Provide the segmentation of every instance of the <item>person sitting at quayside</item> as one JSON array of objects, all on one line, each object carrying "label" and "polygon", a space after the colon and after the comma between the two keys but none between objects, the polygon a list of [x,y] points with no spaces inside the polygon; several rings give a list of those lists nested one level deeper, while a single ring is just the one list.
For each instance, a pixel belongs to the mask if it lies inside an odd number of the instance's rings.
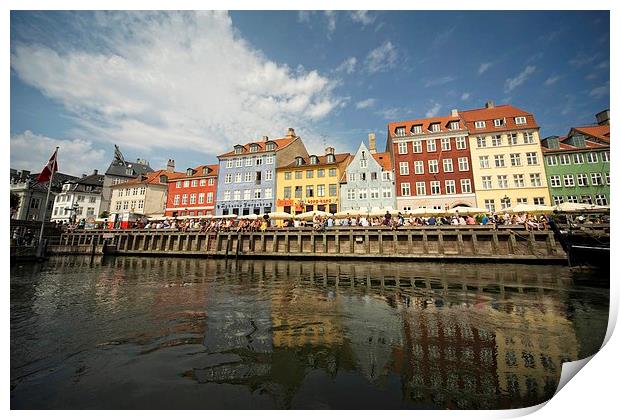
[{"label": "person sitting at quayside", "polygon": [[435,226],[436,224],[436,220],[435,216],[431,216],[428,220],[427,222],[429,226]]},{"label": "person sitting at quayside", "polygon": [[489,219],[486,213],[485,213],[482,218],[481,223],[481,225],[487,225],[489,221]]}]

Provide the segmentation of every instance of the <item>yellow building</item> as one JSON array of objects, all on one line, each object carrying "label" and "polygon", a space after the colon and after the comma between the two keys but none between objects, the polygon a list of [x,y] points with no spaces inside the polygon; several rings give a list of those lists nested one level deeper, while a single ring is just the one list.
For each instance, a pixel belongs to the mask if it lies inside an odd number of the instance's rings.
[{"label": "yellow building", "polygon": [[509,105],[494,106],[492,102],[487,102],[485,108],[459,112],[468,128],[475,189],[478,206],[483,206],[490,212],[501,210],[521,203],[551,205],[539,135],[539,128],[532,114]]},{"label": "yellow building", "polygon": [[276,169],[276,188],[277,192],[276,199],[276,210],[294,214],[316,210],[334,213],[340,210],[340,182],[351,157],[349,153],[335,154],[333,147],[328,147],[324,156],[311,155],[307,157],[303,156],[298,156],[289,164]]}]

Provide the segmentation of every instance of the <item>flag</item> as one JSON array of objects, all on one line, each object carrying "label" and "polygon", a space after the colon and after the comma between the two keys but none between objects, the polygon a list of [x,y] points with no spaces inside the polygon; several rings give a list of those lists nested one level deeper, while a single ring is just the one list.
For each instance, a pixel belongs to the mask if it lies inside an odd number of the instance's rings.
[{"label": "flag", "polygon": [[38,176],[37,179],[38,182],[41,183],[49,181],[53,174],[58,171],[57,156],[57,149],[50,158],[47,164]]}]

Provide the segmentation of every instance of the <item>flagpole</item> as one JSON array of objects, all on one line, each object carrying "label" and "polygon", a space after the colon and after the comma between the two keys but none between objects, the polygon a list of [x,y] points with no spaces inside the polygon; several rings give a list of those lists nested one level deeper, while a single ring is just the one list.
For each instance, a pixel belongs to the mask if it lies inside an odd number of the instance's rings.
[{"label": "flagpole", "polygon": [[[57,165],[58,164],[54,163],[54,165],[52,165],[50,178],[48,182],[48,188],[45,202],[43,215],[41,223],[41,227],[39,236],[38,251],[38,256],[42,256],[43,251],[42,244],[44,226],[49,198],[51,190],[53,179]],[[59,148],[57,145],[55,153],[55,162],[59,159],[57,153]]]}]

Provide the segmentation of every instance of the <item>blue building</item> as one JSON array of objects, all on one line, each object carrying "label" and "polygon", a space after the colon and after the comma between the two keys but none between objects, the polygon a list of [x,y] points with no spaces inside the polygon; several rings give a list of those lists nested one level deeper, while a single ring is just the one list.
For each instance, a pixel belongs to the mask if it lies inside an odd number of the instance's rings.
[{"label": "blue building", "polygon": [[261,214],[275,211],[276,189],[276,168],[288,164],[297,156],[308,156],[307,151],[300,137],[296,135],[293,128],[289,128],[286,137],[272,140],[265,136],[259,141],[235,145],[232,151],[219,156],[219,173],[217,186],[216,207],[216,215],[225,215],[234,214],[238,215]]},{"label": "blue building", "polygon": [[346,168],[346,176],[341,184],[340,191],[340,211],[357,210],[364,207],[368,210],[389,208],[396,209],[394,175],[389,152],[377,153],[374,134],[372,132],[369,136],[369,148],[362,142],[357,152]]}]

